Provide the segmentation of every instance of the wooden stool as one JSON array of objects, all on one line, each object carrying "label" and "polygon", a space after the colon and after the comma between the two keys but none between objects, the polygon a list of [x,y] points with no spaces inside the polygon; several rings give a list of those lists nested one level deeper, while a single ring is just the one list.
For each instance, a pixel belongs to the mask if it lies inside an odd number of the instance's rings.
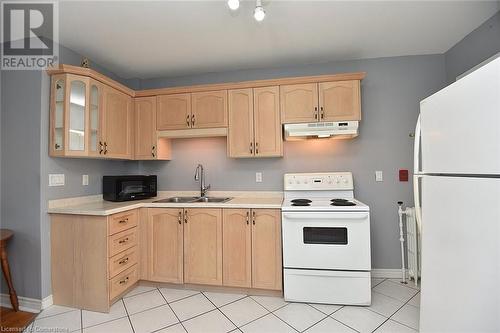
[{"label": "wooden stool", "polygon": [[19,308],[17,295],[13,286],[8,260],[8,257],[6,247],[8,241],[14,235],[13,231],[6,229],[0,229],[0,251],[1,265],[3,273],[7,282],[9,291],[10,299],[12,306],[15,311],[19,311]]}]

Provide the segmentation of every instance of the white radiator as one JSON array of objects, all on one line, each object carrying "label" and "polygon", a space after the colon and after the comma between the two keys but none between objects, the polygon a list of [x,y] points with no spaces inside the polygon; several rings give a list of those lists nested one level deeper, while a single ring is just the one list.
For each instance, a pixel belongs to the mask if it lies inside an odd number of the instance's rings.
[{"label": "white radiator", "polygon": [[408,269],[408,274],[410,278],[415,280],[415,283],[417,283],[418,279],[421,275],[421,238],[420,225],[417,225],[415,214],[415,208],[406,208],[405,214],[406,226],[407,253]]}]

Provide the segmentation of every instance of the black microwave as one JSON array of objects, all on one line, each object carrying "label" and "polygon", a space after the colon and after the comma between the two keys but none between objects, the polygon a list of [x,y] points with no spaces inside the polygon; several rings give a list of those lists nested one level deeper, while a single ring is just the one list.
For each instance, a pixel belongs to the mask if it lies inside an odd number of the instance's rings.
[{"label": "black microwave", "polygon": [[103,200],[112,201],[116,202],[123,201],[137,200],[149,198],[157,196],[157,175],[128,175],[124,176],[103,176]]}]

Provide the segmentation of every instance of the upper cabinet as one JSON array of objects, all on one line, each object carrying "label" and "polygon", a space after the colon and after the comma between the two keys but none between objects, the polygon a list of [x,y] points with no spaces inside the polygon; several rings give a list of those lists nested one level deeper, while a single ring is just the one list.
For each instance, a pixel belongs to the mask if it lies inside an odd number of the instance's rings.
[{"label": "upper cabinet", "polygon": [[94,157],[128,159],[133,158],[133,120],[132,97],[116,89],[101,83],[89,77],[70,74],[52,75],[50,115],[50,143],[49,152],[51,156],[82,157]]},{"label": "upper cabinet", "polygon": [[296,123],[326,121],[353,121],[361,119],[361,111],[360,80],[347,80],[345,81],[338,81],[314,83],[303,84],[283,85],[280,88],[281,104],[281,113],[282,123]]},{"label": "upper cabinet", "polygon": [[282,145],[281,126],[279,110],[279,90],[278,86],[256,88],[238,89],[229,91],[229,121],[228,144],[228,155],[235,158],[250,157],[271,157],[282,156]]},{"label": "upper cabinet", "polygon": [[310,83],[306,84],[302,84],[284,85],[280,87],[281,107],[281,114],[282,122],[285,123],[313,122],[318,120],[318,87],[317,83]]},{"label": "upper cabinet", "polygon": [[157,123],[157,106],[156,97],[143,97],[134,99],[135,129],[135,159],[140,160],[169,160],[171,157],[170,140],[158,137],[156,129]]},{"label": "upper cabinet", "polygon": [[104,148],[104,154],[106,157],[126,159],[133,159],[133,117],[132,98],[129,96],[111,87],[105,86],[104,88],[103,107],[103,127],[102,136]]},{"label": "upper cabinet", "polygon": [[319,83],[319,118],[323,121],[340,121],[361,120],[361,115],[360,80],[351,80],[349,81],[345,81],[327,82]]},{"label": "upper cabinet", "polygon": [[163,95],[157,97],[157,130],[170,130],[204,128],[216,128],[227,127],[227,90],[214,91]]}]

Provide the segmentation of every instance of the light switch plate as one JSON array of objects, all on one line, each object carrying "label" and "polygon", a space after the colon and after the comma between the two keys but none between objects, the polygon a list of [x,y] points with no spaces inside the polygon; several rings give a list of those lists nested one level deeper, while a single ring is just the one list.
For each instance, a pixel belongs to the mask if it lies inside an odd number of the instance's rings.
[{"label": "light switch plate", "polygon": [[262,181],[262,172],[256,172],[256,181],[257,183],[261,183]]},{"label": "light switch plate", "polygon": [[49,174],[49,186],[64,186],[65,184],[65,175],[63,174]]},{"label": "light switch plate", "polygon": [[375,180],[378,182],[382,182],[383,180],[383,172],[381,171],[375,171]]},{"label": "light switch plate", "polygon": [[82,185],[84,186],[88,186],[89,184],[89,176],[87,175],[82,175]]}]

